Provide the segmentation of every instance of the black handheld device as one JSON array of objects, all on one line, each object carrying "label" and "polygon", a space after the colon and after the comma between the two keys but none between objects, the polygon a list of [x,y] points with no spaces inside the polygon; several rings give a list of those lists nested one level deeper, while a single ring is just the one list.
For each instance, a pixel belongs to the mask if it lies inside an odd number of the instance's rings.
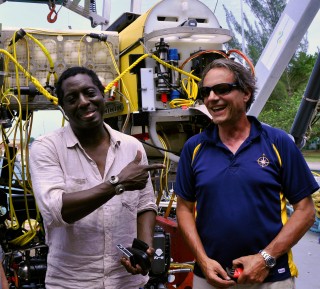
[{"label": "black handheld device", "polygon": [[135,267],[138,265],[142,268],[143,271],[150,270],[151,266],[151,263],[149,257],[146,252],[146,251],[149,247],[147,244],[140,240],[136,239],[135,238],[131,247],[126,248],[120,244],[116,246],[124,255],[126,257],[129,259],[132,266]]}]

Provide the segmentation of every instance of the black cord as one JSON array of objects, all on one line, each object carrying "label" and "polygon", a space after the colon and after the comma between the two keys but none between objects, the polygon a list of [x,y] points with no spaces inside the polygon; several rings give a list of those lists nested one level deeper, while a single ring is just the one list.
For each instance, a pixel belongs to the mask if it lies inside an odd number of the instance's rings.
[{"label": "black cord", "polygon": [[216,10],[219,0],[217,0],[216,3],[213,13],[214,12],[215,14]]},{"label": "black cord", "polygon": [[[157,62],[156,64],[158,69],[158,73],[161,78],[159,79],[162,79],[168,87],[170,89],[173,91],[177,91],[178,92],[182,95],[184,96],[181,91],[177,88],[174,88],[170,82],[168,80],[165,74],[164,75],[164,71],[163,73],[160,68],[160,64]],[[168,75],[168,72],[167,73]]]},{"label": "black cord", "polygon": [[140,139],[138,140],[144,144],[148,145],[159,150],[161,150],[167,152],[172,153],[176,155],[180,155],[180,153],[166,149],[159,147],[156,146],[146,142]]}]

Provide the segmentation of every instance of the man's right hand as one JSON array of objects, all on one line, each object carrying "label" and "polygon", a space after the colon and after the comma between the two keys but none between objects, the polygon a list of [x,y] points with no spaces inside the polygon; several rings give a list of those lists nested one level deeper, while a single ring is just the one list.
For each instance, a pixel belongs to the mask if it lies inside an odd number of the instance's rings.
[{"label": "man's right hand", "polygon": [[124,185],[126,191],[139,190],[143,189],[146,185],[149,177],[149,171],[159,169],[163,169],[166,167],[162,164],[142,165],[140,165],[140,164],[142,157],[142,152],[138,150],[134,160],[131,162],[118,174],[119,182],[120,183]]},{"label": "man's right hand", "polygon": [[202,262],[200,266],[206,278],[207,282],[216,288],[227,288],[236,285],[235,281],[234,281],[228,276],[226,271],[222,268],[220,264],[214,260],[207,257],[206,261]]}]

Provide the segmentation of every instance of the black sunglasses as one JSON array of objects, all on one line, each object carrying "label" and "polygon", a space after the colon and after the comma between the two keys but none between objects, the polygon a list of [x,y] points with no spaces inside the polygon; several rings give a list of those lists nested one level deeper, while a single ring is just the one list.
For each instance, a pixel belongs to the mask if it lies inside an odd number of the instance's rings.
[{"label": "black sunglasses", "polygon": [[237,83],[219,83],[221,84],[217,84],[211,87],[201,87],[200,90],[200,94],[202,98],[202,99],[208,97],[209,97],[211,91],[213,91],[217,96],[221,96],[225,95],[229,93],[233,90],[240,87],[239,86]]}]

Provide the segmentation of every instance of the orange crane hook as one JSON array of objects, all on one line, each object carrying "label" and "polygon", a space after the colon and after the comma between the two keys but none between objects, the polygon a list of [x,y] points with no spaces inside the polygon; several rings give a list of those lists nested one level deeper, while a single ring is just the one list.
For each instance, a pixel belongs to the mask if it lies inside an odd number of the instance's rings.
[{"label": "orange crane hook", "polygon": [[50,23],[54,23],[57,19],[58,14],[57,13],[55,10],[55,5],[54,3],[51,7],[49,14],[47,16],[47,21]]}]

